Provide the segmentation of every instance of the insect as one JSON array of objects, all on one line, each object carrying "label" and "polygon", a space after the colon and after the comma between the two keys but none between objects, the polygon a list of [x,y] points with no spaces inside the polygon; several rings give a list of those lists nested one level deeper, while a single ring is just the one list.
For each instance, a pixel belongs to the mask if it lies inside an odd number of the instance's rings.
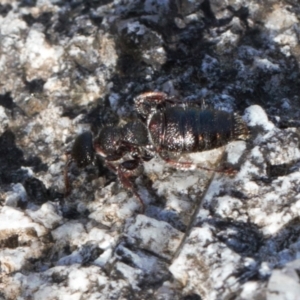
[{"label": "insect", "polygon": [[[164,160],[175,167],[186,168],[193,166],[190,162],[180,163],[171,159],[169,154],[174,153],[180,154],[205,151],[220,147],[234,140],[246,140],[249,135],[248,127],[238,114],[218,110],[202,108],[199,104],[190,104],[170,96],[162,92],[146,92],[134,98],[135,109],[139,118],[122,126],[108,126],[103,128],[94,140],[90,132],[85,132],[76,138],[65,171],[65,181],[67,194],[71,190],[68,178],[68,166],[74,160],[80,168],[93,162],[95,154],[99,155],[104,158],[105,165],[116,174],[125,188],[130,189],[139,200],[144,212],[144,203],[134,187],[133,179],[143,173],[143,161],[149,161],[156,155],[160,155]],[[201,167],[206,170],[231,173],[229,170],[213,170]]]}]

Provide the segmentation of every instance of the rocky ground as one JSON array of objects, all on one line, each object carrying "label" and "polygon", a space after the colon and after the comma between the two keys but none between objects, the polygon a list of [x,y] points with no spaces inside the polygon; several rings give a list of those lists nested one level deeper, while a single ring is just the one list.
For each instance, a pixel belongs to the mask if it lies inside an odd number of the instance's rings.
[{"label": "rocky ground", "polygon": [[[175,1],[143,0],[23,0],[19,1],[1,0],[0,5],[0,294],[0,299],[182,299],[186,300],[209,299],[296,299],[300,293],[299,273],[300,269],[300,179],[299,122],[300,4],[295,0],[227,0],[181,0]],[[138,199],[121,185],[115,174],[108,170],[100,159],[93,165],[80,169],[73,163],[68,170],[73,192],[64,197],[64,170],[66,163],[65,153],[70,150],[77,135],[89,129],[96,135],[105,125],[137,119],[132,100],[141,93],[150,90],[162,91],[188,102],[203,100],[211,108],[239,113],[250,128],[251,135],[248,141],[235,141],[224,147],[209,152],[192,154],[183,158],[216,170],[223,164],[237,171],[232,175],[201,170],[181,170],[168,165],[160,158],[155,158],[144,164],[145,172],[135,182],[146,208],[143,214]]]}]

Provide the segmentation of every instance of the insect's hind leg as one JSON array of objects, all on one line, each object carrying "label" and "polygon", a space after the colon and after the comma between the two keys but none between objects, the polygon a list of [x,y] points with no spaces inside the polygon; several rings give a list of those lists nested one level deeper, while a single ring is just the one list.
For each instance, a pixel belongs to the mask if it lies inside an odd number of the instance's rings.
[{"label": "insect's hind leg", "polygon": [[150,104],[154,104],[156,105],[160,104],[168,99],[172,98],[165,93],[163,92],[146,92],[141,94],[134,99],[137,108],[141,103],[142,103],[146,102]]},{"label": "insect's hind leg", "polygon": [[233,175],[234,175],[238,172],[234,169],[229,167],[225,167],[218,169],[211,168],[205,167],[201,165],[186,161],[184,162],[180,162],[177,160],[173,159],[169,157],[168,153],[164,152],[159,152],[159,156],[167,163],[171,166],[177,169],[187,170],[191,170],[200,169],[211,172],[214,172],[226,174],[230,176]]},{"label": "insect's hind leg", "polygon": [[135,109],[138,113],[140,115],[144,118],[147,119],[147,118],[152,111],[157,109],[158,106],[165,105],[166,100],[171,98],[168,95],[162,92],[145,92],[134,98]]}]

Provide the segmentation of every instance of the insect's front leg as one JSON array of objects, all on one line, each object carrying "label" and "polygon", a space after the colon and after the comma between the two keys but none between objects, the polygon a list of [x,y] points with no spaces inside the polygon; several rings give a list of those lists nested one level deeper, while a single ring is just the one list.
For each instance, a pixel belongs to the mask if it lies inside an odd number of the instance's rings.
[{"label": "insect's front leg", "polygon": [[145,210],[145,206],[143,201],[141,197],[136,190],[136,188],[134,184],[134,179],[141,175],[143,172],[143,167],[142,162],[141,160],[137,158],[138,159],[129,160],[125,161],[118,166],[119,167],[109,166],[112,164],[108,163],[108,167],[114,168],[117,175],[124,188],[131,190],[132,192],[140,202],[142,208],[141,210],[142,214]]}]

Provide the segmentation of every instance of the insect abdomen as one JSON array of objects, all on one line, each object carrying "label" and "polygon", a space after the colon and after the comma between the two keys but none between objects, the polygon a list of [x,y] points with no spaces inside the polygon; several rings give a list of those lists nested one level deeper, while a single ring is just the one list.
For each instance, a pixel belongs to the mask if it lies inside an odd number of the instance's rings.
[{"label": "insect abdomen", "polygon": [[149,122],[149,129],[152,140],[156,147],[165,150],[173,152],[198,152],[213,149],[225,145],[232,140],[243,139],[247,139],[248,135],[248,130],[246,125],[238,115],[216,110],[205,110],[195,107],[170,107],[163,111],[155,113]]}]

